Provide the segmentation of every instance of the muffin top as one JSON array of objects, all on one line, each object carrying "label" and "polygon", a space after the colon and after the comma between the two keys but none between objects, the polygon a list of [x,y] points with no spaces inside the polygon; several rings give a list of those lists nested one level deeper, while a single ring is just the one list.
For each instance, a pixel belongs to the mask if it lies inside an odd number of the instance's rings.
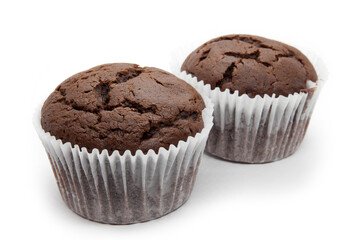
[{"label": "muffin top", "polygon": [[239,95],[246,94],[251,97],[258,95],[263,96],[267,94],[271,96],[273,94],[286,96],[306,89],[306,80],[317,81],[317,75],[313,66],[307,58],[300,51],[295,48],[280,42],[256,36],[246,35],[228,35],[213,39],[200,46],[187,57],[182,66],[181,69],[192,75],[197,77],[199,81],[203,80],[205,84],[210,84],[212,89],[218,87],[223,91],[228,88],[232,94],[235,90],[239,90]]},{"label": "muffin top", "polygon": [[140,67],[135,64],[115,63],[101,65],[74,75],[62,82],[46,100],[41,111],[41,125],[44,130],[64,142],[69,142],[87,148],[89,152],[94,148],[101,150],[107,149],[110,154],[117,149],[121,155],[128,149],[133,154],[139,149],[146,153],[150,148],[157,152],[160,147],[168,148],[170,144],[176,145],[181,140],[185,140],[190,136],[194,136],[203,129],[202,111],[205,106],[202,98],[193,87],[169,73],[159,69],[150,67]]}]

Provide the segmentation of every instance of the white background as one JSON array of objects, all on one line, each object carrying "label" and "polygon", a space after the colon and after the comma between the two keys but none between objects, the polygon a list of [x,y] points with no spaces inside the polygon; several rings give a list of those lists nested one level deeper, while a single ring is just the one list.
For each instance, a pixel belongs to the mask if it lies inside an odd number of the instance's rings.
[{"label": "white background", "polygon": [[[359,10],[354,1],[224,1],[147,1],[33,1],[1,1],[0,6],[0,93],[1,114],[0,121],[1,160],[0,171],[0,239],[226,239],[360,239],[360,198],[359,115],[360,63]],[[329,77],[317,103],[307,134],[301,146],[293,156],[275,163],[260,165],[233,164],[204,156],[193,193],[186,205],[171,214],[150,222],[126,226],[113,226],[96,223],[83,219],[67,209],[60,196],[46,154],[32,126],[32,114],[39,103],[47,97],[60,82],[75,73],[99,64],[113,62],[129,62],[170,70],[169,63],[173,51],[184,44],[206,40],[229,33],[241,33],[254,34],[305,46],[323,59],[329,71]]]}]

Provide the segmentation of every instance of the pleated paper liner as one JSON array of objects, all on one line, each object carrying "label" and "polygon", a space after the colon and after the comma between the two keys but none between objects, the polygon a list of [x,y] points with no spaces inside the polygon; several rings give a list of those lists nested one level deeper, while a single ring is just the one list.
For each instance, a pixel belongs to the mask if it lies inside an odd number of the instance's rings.
[{"label": "pleated paper liner", "polygon": [[34,118],[34,125],[48,155],[61,195],[67,206],[77,214],[87,219],[99,222],[113,224],[129,224],[151,220],[162,216],[173,211],[185,203],[192,191],[208,135],[213,124],[213,105],[208,97],[203,96],[206,107],[202,112],[204,127],[201,132],[192,137],[188,137],[187,141],[181,141],[176,145],[172,145],[167,149],[161,147],[157,153],[150,149],[146,155],[139,149],[134,156],[128,149],[122,156],[116,151],[109,155],[107,149],[100,152],[97,148],[88,153],[87,148],[81,148],[68,142],[64,143],[43,130],[40,123],[40,107],[36,112]]},{"label": "pleated paper liner", "polygon": [[314,65],[319,77],[318,82],[307,81],[307,92],[294,93],[286,97],[282,96],[276,97],[274,93],[272,96],[265,95],[264,97],[258,96],[251,98],[245,94],[239,96],[237,91],[231,94],[229,90],[221,91],[218,87],[212,90],[209,84],[197,80],[197,78],[180,71],[182,62],[190,52],[183,49],[174,54],[171,68],[173,73],[182,79],[194,86],[197,90],[210,98],[214,104],[214,126],[210,132],[205,151],[211,154],[226,160],[245,163],[264,163],[271,162],[285,158],[294,153],[302,141],[306,132],[315,104],[326,76],[326,70],[320,59],[313,54],[308,55],[310,60]]}]

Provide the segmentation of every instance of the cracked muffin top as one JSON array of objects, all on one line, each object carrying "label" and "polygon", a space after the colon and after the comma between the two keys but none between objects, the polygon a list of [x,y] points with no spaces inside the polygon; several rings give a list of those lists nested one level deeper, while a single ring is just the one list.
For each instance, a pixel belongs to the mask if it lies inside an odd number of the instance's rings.
[{"label": "cracked muffin top", "polygon": [[128,149],[133,154],[139,149],[146,153],[150,148],[157,152],[160,147],[168,148],[172,144],[176,145],[181,140],[185,141],[190,136],[194,136],[203,129],[202,111],[205,106],[202,98],[193,87],[169,73],[159,69],[150,67],[140,67],[135,64],[115,63],[98,66],[74,75],[62,82],[46,100],[41,111],[41,125],[44,130],[64,142],[69,142],[87,148],[89,152],[94,148],[101,150],[107,149],[110,154],[117,149],[121,155]]},{"label": "cracked muffin top", "polygon": [[306,80],[317,81],[317,75],[313,66],[303,53],[295,48],[280,42],[256,36],[246,35],[227,35],[210,40],[195,50],[187,57],[180,70],[197,77],[199,81],[203,80],[205,84],[210,84],[212,89],[218,87],[223,91],[228,88],[232,94],[235,90],[239,90],[239,95],[246,94],[250,97],[254,97],[257,95],[263,96],[267,93],[270,97],[274,92],[278,96],[280,95],[287,96],[296,92],[306,91]]}]

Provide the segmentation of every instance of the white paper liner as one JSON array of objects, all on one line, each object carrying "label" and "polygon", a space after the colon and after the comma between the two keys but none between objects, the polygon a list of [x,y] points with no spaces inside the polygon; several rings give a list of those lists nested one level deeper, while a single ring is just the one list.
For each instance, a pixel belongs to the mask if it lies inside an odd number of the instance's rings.
[{"label": "white paper liner", "polygon": [[42,129],[40,121],[41,107],[37,110],[34,116],[34,126],[46,150],[62,197],[69,208],[79,215],[90,220],[112,224],[128,224],[147,221],[160,217],[176,209],[186,202],[190,195],[196,178],[197,172],[209,132],[213,124],[213,105],[208,97],[202,96],[206,106],[202,113],[204,124],[204,129],[193,137],[188,137],[186,141],[180,141],[177,146],[171,145],[168,150],[161,147],[157,154],[151,149],[146,155],[139,149],[133,156],[129,150],[121,155],[115,150],[110,156],[107,150],[100,151],[94,148],[90,154],[86,148],[81,148],[77,145],[73,146],[68,142],[64,143]]},{"label": "white paper liner", "polygon": [[265,95],[264,97],[257,96],[252,98],[245,94],[238,96],[238,90],[231,94],[228,88],[223,92],[217,87],[212,91],[209,84],[205,84],[184,71],[180,72],[182,63],[190,52],[184,48],[174,53],[171,63],[171,69],[174,74],[192,85],[201,93],[209,97],[214,102],[214,126],[210,132],[205,151],[211,154],[229,161],[249,163],[263,163],[270,162],[282,159],[294,153],[302,141],[309,123],[315,104],[327,73],[326,69],[320,59],[313,54],[307,54],[310,60],[313,64],[317,72],[319,80],[315,83],[310,81],[307,82],[308,93],[301,92],[292,94],[287,97],[281,96],[278,97]]}]

